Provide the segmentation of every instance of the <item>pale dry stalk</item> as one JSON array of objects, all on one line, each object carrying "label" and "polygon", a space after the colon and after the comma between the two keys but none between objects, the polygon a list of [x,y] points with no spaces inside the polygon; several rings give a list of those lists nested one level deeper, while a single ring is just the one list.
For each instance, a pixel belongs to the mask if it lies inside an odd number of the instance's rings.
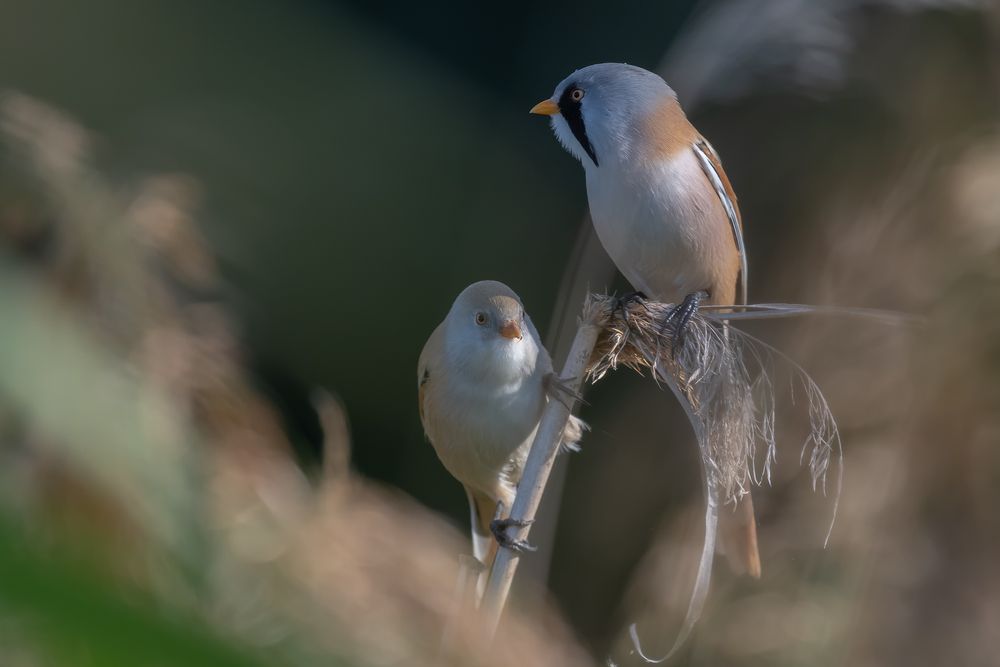
[{"label": "pale dry stalk", "polygon": [[[512,519],[521,522],[533,521],[555,460],[560,450],[563,435],[572,407],[570,401],[550,400],[543,414],[529,453],[510,515]],[[561,374],[562,383],[568,392],[579,392],[607,313],[603,305],[587,300],[576,335]],[[494,635],[507,600],[518,562],[518,554],[508,549],[499,549],[491,571],[481,607],[487,633],[490,637]],[[527,540],[530,526],[511,528],[510,534],[513,539]]]}]

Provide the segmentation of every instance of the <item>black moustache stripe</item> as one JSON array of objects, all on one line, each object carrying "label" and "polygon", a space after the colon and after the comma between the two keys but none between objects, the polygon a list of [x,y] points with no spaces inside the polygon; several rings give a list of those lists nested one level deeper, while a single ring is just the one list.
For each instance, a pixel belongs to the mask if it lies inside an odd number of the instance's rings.
[{"label": "black moustache stripe", "polygon": [[582,116],[581,101],[572,100],[572,93],[576,86],[567,87],[561,96],[558,104],[561,114],[567,122],[574,136],[593,161],[595,166],[599,166],[597,156],[587,136],[586,130]]}]

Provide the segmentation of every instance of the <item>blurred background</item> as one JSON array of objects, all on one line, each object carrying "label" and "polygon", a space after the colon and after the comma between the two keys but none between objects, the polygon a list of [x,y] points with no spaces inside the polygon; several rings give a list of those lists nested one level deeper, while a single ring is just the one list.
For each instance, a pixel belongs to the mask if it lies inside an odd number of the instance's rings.
[{"label": "blurred background", "polygon": [[2,665],[298,665],[637,664],[624,630],[635,621],[649,653],[666,652],[683,616],[701,536],[702,502],[695,441],[672,398],[647,379],[623,370],[590,389],[580,414],[593,426],[581,453],[561,462],[533,537],[543,549],[523,561],[520,592],[498,645],[487,650],[472,626],[442,650],[438,640],[451,606],[459,553],[467,549],[467,500],[422,435],[416,408],[416,361],[423,343],[464,285],[489,277],[516,289],[557,358],[564,353],[584,291],[625,288],[589,235],[582,170],[528,110],[575,67],[618,60],[657,70],[673,85],[693,122],[721,154],[741,202],[749,252],[751,301],[876,307],[919,314],[926,322],[915,328],[826,316],[745,327],[800,362],[824,391],[842,431],[846,461],[839,518],[824,550],[833,494],[814,493],[798,457],[808,418],[789,394],[779,406],[779,454],[773,483],[755,492],[763,566],[760,582],[733,576],[720,561],[705,616],[677,663],[698,665],[991,664],[1000,646],[1000,239],[1000,9],[990,0],[762,0],[527,4],[306,0],[222,2],[10,0],[0,5],[0,657]]}]

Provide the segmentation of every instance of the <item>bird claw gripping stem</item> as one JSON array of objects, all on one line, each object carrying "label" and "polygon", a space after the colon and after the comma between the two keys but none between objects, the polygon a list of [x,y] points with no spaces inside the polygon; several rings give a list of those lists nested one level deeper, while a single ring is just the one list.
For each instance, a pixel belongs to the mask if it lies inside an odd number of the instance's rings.
[{"label": "bird claw gripping stem", "polygon": [[645,301],[649,298],[641,291],[635,291],[627,293],[620,297],[616,298],[614,305],[611,311],[612,315],[619,310],[627,327],[631,326],[630,325],[628,310],[628,305],[634,302],[645,308]]},{"label": "bird claw gripping stem", "polygon": [[519,540],[511,538],[506,532],[509,527],[526,527],[532,524],[534,520],[521,520],[510,518],[504,519],[495,519],[490,522],[490,530],[499,545],[512,551],[519,554],[536,551],[538,548],[530,544],[525,540]]},{"label": "bird claw gripping stem", "polygon": [[687,326],[694,314],[698,311],[701,301],[707,297],[707,293],[701,291],[688,294],[681,302],[673,307],[664,320],[663,329],[672,328],[671,357],[675,359],[678,348],[683,345]]},{"label": "bird claw gripping stem", "polygon": [[550,373],[544,378],[544,383],[547,395],[551,398],[560,402],[568,410],[572,411],[573,405],[576,401],[584,402],[581,393],[571,388],[569,384],[574,378],[563,379],[558,377],[555,373]]}]

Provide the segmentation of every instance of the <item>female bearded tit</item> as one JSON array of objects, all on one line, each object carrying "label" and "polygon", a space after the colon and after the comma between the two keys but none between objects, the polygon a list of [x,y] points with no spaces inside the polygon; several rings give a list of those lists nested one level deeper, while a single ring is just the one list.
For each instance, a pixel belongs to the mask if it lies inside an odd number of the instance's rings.
[{"label": "female bearded tit", "polygon": [[[746,304],[747,268],[740,215],[733,190],[716,152],[688,121],[673,91],[659,75],[627,64],[606,63],[588,66],[571,74],[557,86],[552,97],[531,108],[532,113],[550,116],[556,138],[584,167],[590,212],[597,235],[613,262],[639,294],[663,302],[679,304],[669,316],[675,323],[675,344],[680,343],[683,328],[703,300],[716,305]],[[761,575],[752,502],[747,494],[735,513],[720,512],[720,546],[738,571]]]},{"label": "female bearded tit", "polygon": [[[505,529],[514,523],[505,518],[493,520],[499,503],[509,513],[528,452],[551,391],[559,389],[550,358],[517,294],[499,281],[483,281],[472,284],[459,294],[443,322],[434,330],[423,349],[418,362],[418,396],[421,421],[426,434],[445,468],[464,485],[470,504],[474,556],[488,567],[495,554],[493,535],[501,545],[518,550],[532,549],[528,544],[507,538]],[[563,448],[575,449],[586,424],[571,416],[563,437]]]}]

